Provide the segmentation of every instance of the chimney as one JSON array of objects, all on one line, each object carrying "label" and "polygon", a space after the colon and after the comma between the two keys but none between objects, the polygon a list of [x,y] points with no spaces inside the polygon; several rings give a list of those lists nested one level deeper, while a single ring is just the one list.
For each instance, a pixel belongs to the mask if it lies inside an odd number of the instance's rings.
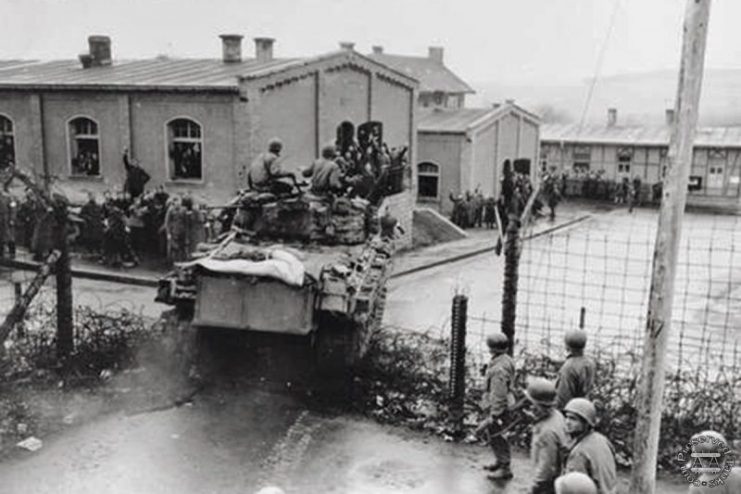
[{"label": "chimney", "polygon": [[515,99],[507,99],[506,98],[505,103],[509,105],[514,105],[515,103]]},{"label": "chimney", "polygon": [[674,124],[675,120],[675,110],[673,109],[666,109],[665,114],[666,125],[670,126]]},{"label": "chimney", "polygon": [[377,45],[376,45],[372,47],[373,54],[383,54],[384,52],[383,46]]},{"label": "chimney", "polygon": [[111,39],[109,36],[101,35],[92,35],[88,37],[89,51],[89,58],[82,56],[80,58],[84,68],[106,66],[110,66],[112,63],[111,48]]},{"label": "chimney", "polygon": [[267,62],[273,60],[273,45],[276,39],[265,37],[258,37],[254,38],[255,48],[255,56],[258,62]]},{"label": "chimney", "polygon": [[355,44],[354,42],[350,42],[344,41],[346,42],[340,42],[339,45],[341,50],[346,51],[353,51],[354,49]]},{"label": "chimney", "polygon": [[612,127],[616,125],[617,123],[617,109],[615,108],[609,108],[608,111],[607,125],[608,127]]},{"label": "chimney", "polygon": [[428,49],[428,58],[440,64],[443,64],[444,48],[440,47],[430,46]]},{"label": "chimney", "polygon": [[219,36],[222,41],[222,59],[224,63],[240,63],[242,60],[242,52],[241,45],[243,36],[238,34],[223,34]]}]

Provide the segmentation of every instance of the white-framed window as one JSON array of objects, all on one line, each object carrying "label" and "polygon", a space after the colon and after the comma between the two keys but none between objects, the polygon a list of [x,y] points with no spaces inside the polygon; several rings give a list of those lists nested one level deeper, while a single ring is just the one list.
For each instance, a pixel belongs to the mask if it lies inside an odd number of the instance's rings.
[{"label": "white-framed window", "polygon": [[68,142],[70,171],[71,175],[78,176],[100,176],[100,148],[99,125],[92,119],[85,116],[71,118],[68,122]]},{"label": "white-framed window", "polygon": [[202,164],[203,148],[202,128],[200,124],[190,118],[180,117],[167,122],[167,143],[169,176],[173,180],[201,180],[203,176]]},{"label": "white-framed window", "polygon": [[591,167],[591,148],[588,146],[581,146],[579,147],[575,147],[573,153],[573,161],[572,168],[575,173],[585,173],[589,171]]},{"label": "white-framed window", "polygon": [[629,174],[631,169],[631,165],[633,156],[633,148],[618,148],[618,157],[617,170],[618,174]]},{"label": "white-framed window", "polygon": [[15,165],[15,148],[13,123],[8,116],[0,114],[0,171]]},{"label": "white-framed window", "polygon": [[418,198],[423,199],[439,199],[439,166],[433,163],[427,162],[422,162],[417,165],[418,171]]}]

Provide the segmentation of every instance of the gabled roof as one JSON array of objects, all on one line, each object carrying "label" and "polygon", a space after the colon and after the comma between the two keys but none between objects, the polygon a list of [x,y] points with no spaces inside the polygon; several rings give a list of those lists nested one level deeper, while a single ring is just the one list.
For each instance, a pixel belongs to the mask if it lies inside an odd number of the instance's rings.
[{"label": "gabled roof", "polygon": [[220,59],[198,59],[160,58],[140,60],[114,60],[112,65],[83,69],[78,60],[39,61],[35,60],[16,60],[0,61],[0,89],[89,89],[112,90],[156,90],[238,92],[241,80],[256,79],[273,75],[291,69],[300,69],[316,63],[343,57],[382,68],[408,85],[416,86],[416,80],[379,62],[352,51],[340,51],[314,57],[275,59],[265,62],[250,58],[236,63],[225,63]]},{"label": "gabled roof", "polygon": [[517,113],[534,122],[539,124],[539,118],[513,103],[506,103],[499,106],[490,108],[426,109],[419,109],[418,131],[424,133],[451,134],[462,134],[484,126],[512,112]]},{"label": "gabled roof", "polygon": [[[620,126],[590,125],[580,126],[576,124],[550,124],[541,126],[541,142],[585,144],[605,144],[610,145],[666,147],[669,143],[671,131],[670,126]],[[694,147],[734,147],[741,148],[741,127],[699,127],[696,132]]]},{"label": "gabled roof", "polygon": [[405,56],[380,53],[372,53],[368,57],[392,68],[415,79],[420,82],[420,92],[432,92],[439,91],[447,93],[464,93],[468,94],[475,93],[474,89],[465,82],[444,65],[426,57]]}]

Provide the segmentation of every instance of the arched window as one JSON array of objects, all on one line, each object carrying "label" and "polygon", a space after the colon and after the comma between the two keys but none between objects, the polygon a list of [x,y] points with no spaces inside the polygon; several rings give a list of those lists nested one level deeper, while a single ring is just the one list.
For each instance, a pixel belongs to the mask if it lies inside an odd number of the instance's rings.
[{"label": "arched window", "polygon": [[418,163],[418,198],[423,199],[439,199],[439,166],[433,163],[428,162]]},{"label": "arched window", "polygon": [[174,180],[183,179],[191,179],[200,180],[202,176],[202,135],[201,126],[195,121],[185,118],[177,118],[167,123],[168,153],[170,179]]},{"label": "arched window", "polygon": [[0,171],[15,164],[15,152],[14,141],[13,122],[7,117],[0,114]]},{"label": "arched window", "polygon": [[70,169],[72,175],[85,176],[96,176],[100,175],[100,154],[99,133],[98,124],[92,119],[85,117],[76,117],[69,121],[68,125],[69,145]]}]

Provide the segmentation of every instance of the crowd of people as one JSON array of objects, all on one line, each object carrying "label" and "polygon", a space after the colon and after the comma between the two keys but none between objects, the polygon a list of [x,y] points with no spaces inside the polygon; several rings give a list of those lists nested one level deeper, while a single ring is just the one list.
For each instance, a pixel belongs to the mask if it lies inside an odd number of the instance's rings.
[{"label": "crowd of people", "polygon": [[632,211],[633,207],[638,206],[645,202],[659,203],[662,195],[662,183],[658,182],[651,185],[645,184],[638,175],[631,177],[624,175],[616,180],[606,179],[605,170],[591,171],[577,170],[572,172],[568,171],[564,172],[560,178],[561,186],[561,194],[566,197],[575,197],[624,204]]}]

